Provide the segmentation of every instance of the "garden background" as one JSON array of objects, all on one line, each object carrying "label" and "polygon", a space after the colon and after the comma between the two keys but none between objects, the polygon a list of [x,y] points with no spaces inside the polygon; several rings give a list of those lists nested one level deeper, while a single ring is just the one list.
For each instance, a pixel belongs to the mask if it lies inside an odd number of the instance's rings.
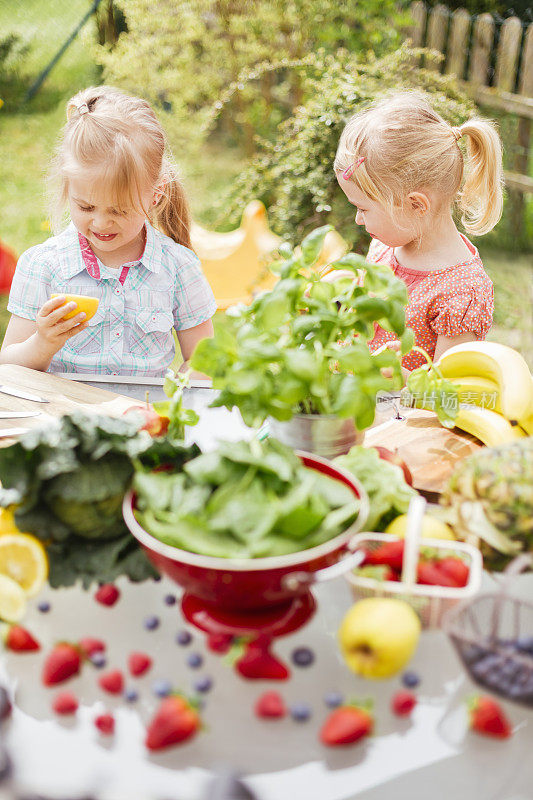
[{"label": "garden background", "polygon": [[[87,0],[0,0],[0,120],[0,240],[18,253],[50,236],[46,197],[46,171],[65,112],[65,101],[80,88],[105,81],[147,97],[157,108],[183,176],[195,220],[207,227],[226,231],[237,225],[244,203],[257,195],[267,203],[272,228],[295,241],[308,229],[331,220],[356,249],[364,253],[367,243],[354,224],[352,211],[336,191],[331,165],[334,145],[351,104],[356,107],[389,86],[418,86],[430,92],[438,109],[456,125],[475,109],[454,80],[418,67],[404,44],[411,20],[408,4],[385,0],[360,0],[342,4],[328,0],[256,0],[197,0],[189,3],[172,0],[102,0],[97,16],[90,17],[35,95],[27,100],[27,91],[94,3]],[[533,198],[529,194],[521,236],[512,234],[509,201],[496,231],[475,241],[495,286],[495,317],[489,338],[517,347],[533,367]],[[499,1],[453,3],[449,6],[466,6],[471,13],[490,11],[498,21],[514,12],[527,24],[531,13],[526,0],[509,9]],[[511,141],[514,119],[508,116],[500,120],[504,142]],[[0,297],[0,340],[7,324],[6,296]]]}]

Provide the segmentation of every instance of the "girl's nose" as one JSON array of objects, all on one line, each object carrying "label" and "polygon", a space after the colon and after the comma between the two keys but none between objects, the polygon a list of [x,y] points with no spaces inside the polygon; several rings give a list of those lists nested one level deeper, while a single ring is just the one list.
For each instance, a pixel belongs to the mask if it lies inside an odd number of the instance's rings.
[{"label": "girl's nose", "polygon": [[109,215],[104,212],[97,212],[95,211],[93,215],[93,223],[96,228],[101,232],[105,232],[105,229],[109,227],[110,218]]}]

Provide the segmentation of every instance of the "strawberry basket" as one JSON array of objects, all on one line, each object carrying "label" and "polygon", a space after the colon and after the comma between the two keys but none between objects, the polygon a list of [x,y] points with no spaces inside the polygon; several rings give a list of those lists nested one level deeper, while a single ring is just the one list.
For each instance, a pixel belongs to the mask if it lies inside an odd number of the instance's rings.
[{"label": "strawberry basket", "polygon": [[[437,539],[420,539],[419,535],[426,505],[424,498],[417,496],[412,499],[409,507],[402,566],[400,580],[381,580],[352,571],[344,575],[349,584],[356,600],[368,597],[384,597],[401,599],[410,604],[419,616],[424,629],[440,627],[445,614],[458,603],[473,597],[480,589],[482,572],[482,558],[479,550],[472,545],[462,542]],[[456,587],[419,584],[417,580],[420,552],[420,548],[430,548],[433,557],[437,560],[452,555],[459,556],[469,570],[466,585]],[[374,552],[385,543],[400,542],[399,538],[390,534],[365,532],[355,536],[350,545],[350,550],[363,549],[368,553]]]},{"label": "strawberry basket", "polygon": [[497,592],[484,594],[458,605],[446,614],[443,625],[458,653],[468,674],[475,683],[506,699],[533,708],[533,603],[509,595],[510,584],[517,574],[533,565],[533,557],[529,554],[523,554],[512,561],[505,570],[501,587]]}]

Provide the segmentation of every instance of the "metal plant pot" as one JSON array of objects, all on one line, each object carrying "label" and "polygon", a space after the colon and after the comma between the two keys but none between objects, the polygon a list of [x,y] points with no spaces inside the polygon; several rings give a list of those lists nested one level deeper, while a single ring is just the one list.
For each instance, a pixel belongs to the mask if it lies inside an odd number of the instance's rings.
[{"label": "metal plant pot", "polygon": [[283,443],[295,449],[302,450],[330,459],[346,453],[356,444],[362,444],[364,437],[364,431],[359,431],[356,427],[353,419],[341,419],[332,415],[316,415],[296,414],[290,421],[279,421],[269,417],[268,425],[271,435]]}]

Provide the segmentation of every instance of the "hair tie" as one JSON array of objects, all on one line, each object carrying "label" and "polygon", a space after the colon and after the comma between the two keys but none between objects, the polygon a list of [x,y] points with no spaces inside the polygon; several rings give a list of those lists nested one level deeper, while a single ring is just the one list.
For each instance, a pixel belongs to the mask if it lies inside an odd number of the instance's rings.
[{"label": "hair tie", "polygon": [[85,102],[77,106],[77,108],[78,114],[81,116],[87,113],[89,113],[89,109],[88,104]]},{"label": "hair tie", "polygon": [[463,132],[461,131],[459,127],[452,127],[451,130],[456,142],[463,136]]},{"label": "hair tie", "polygon": [[350,166],[341,174],[345,180],[349,180],[353,173],[365,160],[365,156],[361,156]]}]

